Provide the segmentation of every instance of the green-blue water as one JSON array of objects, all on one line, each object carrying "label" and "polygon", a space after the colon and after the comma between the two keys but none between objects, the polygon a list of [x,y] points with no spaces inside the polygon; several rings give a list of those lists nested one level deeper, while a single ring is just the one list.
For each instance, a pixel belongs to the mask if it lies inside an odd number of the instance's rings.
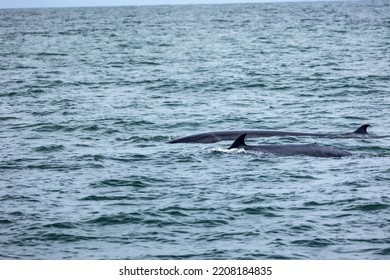
[{"label": "green-blue water", "polygon": [[0,258],[5,259],[390,259],[390,138],[325,139],[321,138],[277,137],[251,140],[250,143],[315,143],[343,149],[355,155],[344,158],[278,157],[262,154],[227,151],[230,141],[211,144],[166,144],[169,139],[214,130],[265,129],[310,132],[351,132],[363,123],[370,123],[369,133],[388,136],[390,105],[390,7],[387,1],[339,2],[93,8],[0,10]]}]

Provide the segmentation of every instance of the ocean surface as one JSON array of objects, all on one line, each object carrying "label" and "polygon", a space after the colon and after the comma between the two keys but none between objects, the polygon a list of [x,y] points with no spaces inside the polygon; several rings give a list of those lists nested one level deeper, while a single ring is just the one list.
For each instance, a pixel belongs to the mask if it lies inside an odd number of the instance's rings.
[{"label": "ocean surface", "polygon": [[366,123],[370,124],[369,133],[384,136],[390,134],[390,4],[387,0],[386,1],[332,2],[126,7],[23,9],[0,10],[0,259],[390,259],[390,138],[351,138],[277,137],[250,139],[249,144],[295,144],[314,143],[350,151],[354,156],[342,158],[285,157],[227,149],[232,141],[209,144],[167,144],[174,138],[207,131],[252,129],[309,132],[347,133]]}]

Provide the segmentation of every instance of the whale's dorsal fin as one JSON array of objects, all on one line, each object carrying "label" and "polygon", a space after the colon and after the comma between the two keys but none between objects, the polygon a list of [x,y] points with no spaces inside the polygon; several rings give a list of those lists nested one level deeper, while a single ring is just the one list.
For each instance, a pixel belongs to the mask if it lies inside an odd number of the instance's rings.
[{"label": "whale's dorsal fin", "polygon": [[367,133],[367,129],[370,125],[369,124],[365,124],[365,125],[360,126],[358,129],[353,132],[353,133],[360,134],[369,134]]},{"label": "whale's dorsal fin", "polygon": [[243,134],[237,138],[234,142],[228,149],[238,148],[242,146],[246,146],[245,142],[245,138],[247,134],[248,133],[245,133]]}]

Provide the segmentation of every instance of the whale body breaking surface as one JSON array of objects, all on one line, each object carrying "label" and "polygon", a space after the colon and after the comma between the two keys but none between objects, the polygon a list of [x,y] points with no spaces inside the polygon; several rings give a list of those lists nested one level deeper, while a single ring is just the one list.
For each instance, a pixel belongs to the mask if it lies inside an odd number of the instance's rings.
[{"label": "whale body breaking surface", "polygon": [[248,130],[226,131],[220,131],[195,134],[179,138],[174,139],[167,142],[172,144],[177,143],[214,143],[222,141],[231,140],[236,140],[240,135],[246,134],[246,138],[255,138],[266,137],[281,136],[312,137],[335,138],[353,138],[365,136],[372,136],[367,133],[367,128],[371,125],[367,124],[361,126],[353,132],[347,133],[313,133],[297,132],[258,130]]},{"label": "whale body breaking surface", "polygon": [[350,156],[353,155],[349,152],[334,148],[330,147],[311,144],[292,145],[288,144],[262,145],[247,145],[245,142],[246,132],[236,139],[232,145],[227,149],[243,149],[249,151],[268,153],[280,156],[294,156],[299,155],[317,157],[341,157]]}]

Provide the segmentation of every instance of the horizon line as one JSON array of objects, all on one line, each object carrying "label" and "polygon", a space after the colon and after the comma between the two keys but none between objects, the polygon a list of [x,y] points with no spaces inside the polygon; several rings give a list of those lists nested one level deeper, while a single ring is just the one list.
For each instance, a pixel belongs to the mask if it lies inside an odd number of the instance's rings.
[{"label": "horizon line", "polygon": [[282,4],[283,3],[289,3],[293,2],[297,3],[302,2],[352,2],[357,0],[259,0],[249,1],[251,0],[241,2],[235,1],[219,1],[215,2],[209,1],[198,1],[194,0],[194,3],[157,3],[143,4],[145,3],[137,4],[103,4],[91,5],[87,4],[83,5],[84,4],[78,5],[72,5],[45,6],[39,6],[41,5],[33,6],[29,6],[1,7],[0,5],[0,10],[11,9],[44,9],[49,8],[47,9],[54,8],[86,8],[109,7],[136,7],[159,6],[175,6],[198,5],[215,5],[238,4],[257,4],[278,3]]}]

